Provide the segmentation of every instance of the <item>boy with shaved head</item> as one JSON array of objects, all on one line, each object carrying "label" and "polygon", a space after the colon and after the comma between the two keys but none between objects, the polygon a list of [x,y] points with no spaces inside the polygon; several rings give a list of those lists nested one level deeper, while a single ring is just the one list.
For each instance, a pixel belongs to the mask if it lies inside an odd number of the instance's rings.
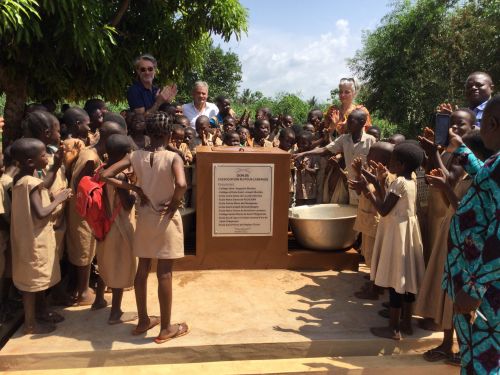
[{"label": "boy with shaved head", "polygon": [[74,197],[69,201],[68,218],[68,228],[66,236],[67,251],[69,262],[76,267],[77,285],[73,300],[70,302],[80,305],[88,305],[93,304],[94,309],[101,308],[106,306],[106,302],[104,298],[104,288],[99,288],[95,297],[89,286],[89,280],[91,268],[91,264],[95,254],[96,248],[96,240],[88,224],[76,211],[76,194],[79,182],[85,176],[92,176],[94,172],[104,162],[105,146],[108,137],[114,134],[121,134],[126,135],[125,130],[117,123],[108,121],[103,124],[100,129],[100,136],[99,140],[95,146],[81,150],[76,161],[74,162],[70,184],[70,188],[74,191]]}]

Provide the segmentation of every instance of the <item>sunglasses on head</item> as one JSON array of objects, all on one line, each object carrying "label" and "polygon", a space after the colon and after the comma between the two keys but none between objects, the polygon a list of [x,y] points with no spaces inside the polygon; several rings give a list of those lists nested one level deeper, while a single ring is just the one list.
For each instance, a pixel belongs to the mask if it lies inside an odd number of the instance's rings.
[{"label": "sunglasses on head", "polygon": [[154,71],[154,68],[152,67],[142,67],[138,70],[140,70],[140,72],[146,72],[146,71],[150,72]]}]

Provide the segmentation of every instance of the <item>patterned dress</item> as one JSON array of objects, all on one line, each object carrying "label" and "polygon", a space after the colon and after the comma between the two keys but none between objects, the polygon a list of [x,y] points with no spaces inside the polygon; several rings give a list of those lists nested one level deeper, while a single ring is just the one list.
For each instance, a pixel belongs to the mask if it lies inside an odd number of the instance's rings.
[{"label": "patterned dress", "polygon": [[498,374],[500,357],[500,328],[499,324],[500,294],[500,228],[499,224],[500,212],[500,152],[493,156],[484,163],[477,159],[464,144],[455,151],[456,155],[461,155],[465,170],[474,179],[471,187],[463,198],[451,222],[448,243],[448,253],[442,286],[454,302],[457,293],[462,290],[470,296],[481,301],[479,310],[486,319],[478,315],[474,322],[470,324],[470,316],[466,314],[454,314],[454,321],[459,341],[462,360],[462,374]]}]

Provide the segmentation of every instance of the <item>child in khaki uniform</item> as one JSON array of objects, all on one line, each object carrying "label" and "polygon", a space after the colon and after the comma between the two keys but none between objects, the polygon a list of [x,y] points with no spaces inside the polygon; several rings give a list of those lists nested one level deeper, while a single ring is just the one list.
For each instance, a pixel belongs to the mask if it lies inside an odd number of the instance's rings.
[{"label": "child in khaki uniform", "polygon": [[[137,319],[137,314],[124,314],[121,308],[121,304],[124,288],[129,288],[133,286],[136,269],[136,260],[132,250],[135,226],[135,211],[134,207],[135,197],[126,190],[117,188],[107,183],[104,188],[105,194],[105,206],[110,216],[118,212],[104,240],[98,242],[96,252],[100,275],[106,285],[112,289],[112,304],[108,324],[114,324],[121,323]],[[108,156],[108,165],[114,164],[132,151],[132,141],[127,136],[116,134],[109,137],[106,142],[106,149]],[[123,172],[115,178],[124,181],[128,181],[127,176]]]},{"label": "child in khaki uniform", "polygon": [[[376,208],[370,201],[370,200],[359,191],[358,194],[360,196],[356,220],[353,229],[361,233],[362,239],[360,251],[365,259],[365,264],[370,268],[377,229],[380,217]],[[388,183],[394,179],[392,175],[386,175],[383,168],[378,168],[379,165],[388,166],[391,156],[393,148],[392,144],[385,142],[376,142],[370,149],[367,156],[368,164],[372,166],[371,171],[375,174],[372,178],[376,178],[382,187],[388,186]],[[378,300],[381,289],[376,286],[371,280],[359,292],[354,293],[357,298],[374,300]],[[363,160],[360,158],[355,158],[352,166],[357,180],[361,179]],[[369,189],[373,194],[375,190],[374,184],[370,184]]]},{"label": "child in khaki uniform", "polygon": [[[158,344],[189,333],[187,323],[171,324],[172,292],[172,271],[174,259],[184,257],[184,250],[182,220],[178,211],[186,186],[182,159],[175,153],[165,150],[165,146],[169,141],[171,130],[168,117],[161,112],[148,117],[146,125],[147,133],[151,139],[151,149],[135,151],[101,173],[103,180],[116,186],[136,191],[141,196],[141,204],[138,208],[137,225],[134,240],[134,254],[140,258],[134,284],[139,318],[138,324],[131,334],[139,335],[161,323],[160,333],[154,340]],[[157,259],[158,298],[160,306],[161,317],[148,316],[147,306],[147,280],[153,259]],[[117,181],[112,177],[132,166],[137,178],[138,187],[122,181]]]},{"label": "child in khaki uniform", "polygon": [[[68,229],[66,235],[66,241],[68,257],[70,263],[77,267],[77,288],[74,298],[74,303],[81,305],[91,305],[95,309],[106,307],[107,302],[104,298],[104,285],[100,284],[97,289],[95,298],[93,293],[89,287],[89,280],[91,268],[91,264],[95,254],[96,248],[96,240],[88,224],[76,211],[76,196],[69,201],[68,214]],[[85,176],[92,176],[97,168],[102,164],[105,153],[105,143],[108,137],[113,134],[125,134],[125,132],[119,124],[112,122],[105,122],[100,129],[100,138],[97,144],[93,147],[81,150],[74,164],[70,183],[70,187],[75,194],[80,180]]]},{"label": "child in khaki uniform", "polygon": [[185,134],[185,129],[180,125],[174,125],[172,132],[172,137],[170,145],[180,151],[185,164],[191,164],[193,161],[193,157],[188,145],[184,142]]},{"label": "child in khaki uniform", "polygon": [[[15,160],[19,163],[20,171],[15,180],[12,195],[11,239],[12,249],[12,269],[14,285],[22,292],[25,315],[24,333],[49,333],[55,329],[54,323],[62,321],[62,317],[56,313],[47,311],[44,305],[44,291],[56,284],[60,279],[59,263],[56,252],[56,240],[51,215],[56,208],[71,196],[71,189],[66,189],[57,194],[51,203],[48,191],[62,162],[62,149],[57,155],[52,168],[47,174],[45,181],[33,176],[35,171],[45,169],[48,163],[45,146],[41,141],[31,138],[24,138],[15,142],[12,147],[12,154]],[[35,310],[35,298],[40,302]],[[48,322],[40,325],[39,320]]]},{"label": "child in khaki uniform", "polygon": [[[36,171],[36,174],[42,178],[44,178],[51,168],[54,163],[54,155],[61,141],[60,132],[60,125],[58,119],[50,113],[45,111],[35,111],[28,114],[25,119],[26,128],[29,137],[38,139],[44,143],[46,147],[47,155],[49,162],[47,166],[44,170]],[[56,236],[56,248],[59,261],[62,257],[64,248],[64,238],[66,230],[66,222],[64,214],[64,204],[60,204],[51,215],[54,222],[54,228]],[[54,181],[52,185],[49,189],[49,193],[52,197],[68,187],[64,165],[62,165],[58,170]]]}]

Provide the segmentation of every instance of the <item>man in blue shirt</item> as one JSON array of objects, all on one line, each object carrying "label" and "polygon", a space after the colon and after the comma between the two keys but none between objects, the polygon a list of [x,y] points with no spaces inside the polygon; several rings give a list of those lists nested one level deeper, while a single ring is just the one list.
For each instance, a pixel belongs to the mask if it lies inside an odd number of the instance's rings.
[{"label": "man in blue shirt", "polygon": [[177,88],[175,84],[167,86],[160,90],[157,86],[153,85],[156,71],[157,63],[156,59],[153,56],[145,54],[140,56],[135,60],[134,64],[138,79],[129,88],[127,92],[127,98],[130,109],[137,113],[152,113],[157,111],[161,104],[171,101],[175,96],[177,92]]},{"label": "man in blue shirt", "polygon": [[470,109],[475,113],[477,122],[476,121],[476,126],[480,127],[484,110],[488,101],[491,97],[494,87],[491,76],[483,72],[475,72],[470,74],[465,83],[465,96]]}]

